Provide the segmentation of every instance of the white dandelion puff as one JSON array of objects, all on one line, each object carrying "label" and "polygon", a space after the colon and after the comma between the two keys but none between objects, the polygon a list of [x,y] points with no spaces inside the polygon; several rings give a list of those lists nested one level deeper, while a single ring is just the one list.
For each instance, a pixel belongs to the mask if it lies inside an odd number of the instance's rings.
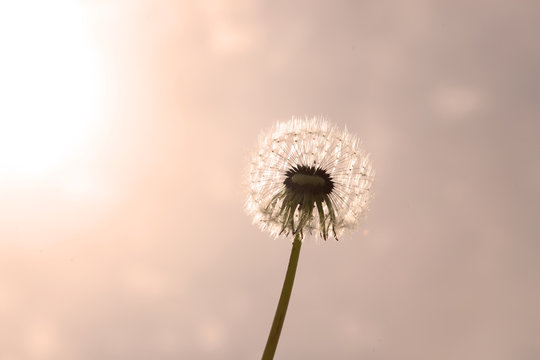
[{"label": "white dandelion puff", "polygon": [[353,228],[365,214],[370,199],[374,173],[369,155],[361,148],[359,139],[346,130],[342,130],[322,118],[301,119],[294,118],[290,121],[277,123],[270,132],[261,136],[258,150],[252,158],[249,177],[249,194],[246,206],[248,213],[252,215],[255,223],[275,236],[282,235],[299,234],[302,239],[305,232],[314,233],[324,239],[332,236],[337,240],[345,230]]}]

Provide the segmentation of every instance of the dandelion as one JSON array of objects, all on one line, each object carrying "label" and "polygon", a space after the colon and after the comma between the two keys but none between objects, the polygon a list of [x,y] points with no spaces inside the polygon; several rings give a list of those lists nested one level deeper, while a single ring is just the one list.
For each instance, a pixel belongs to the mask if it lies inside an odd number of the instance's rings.
[{"label": "dandelion", "polygon": [[325,240],[331,237],[338,239],[345,230],[353,228],[365,214],[371,195],[370,191],[374,174],[369,156],[360,146],[358,138],[320,118],[302,119],[294,118],[290,121],[277,123],[270,132],[261,137],[258,151],[253,157],[250,169],[250,192],[246,205],[247,212],[252,215],[254,222],[274,236],[294,236],[293,246],[286,276],[278,306],[262,359],[272,359],[276,349],[292,290],[301,245],[305,233],[313,234]]}]

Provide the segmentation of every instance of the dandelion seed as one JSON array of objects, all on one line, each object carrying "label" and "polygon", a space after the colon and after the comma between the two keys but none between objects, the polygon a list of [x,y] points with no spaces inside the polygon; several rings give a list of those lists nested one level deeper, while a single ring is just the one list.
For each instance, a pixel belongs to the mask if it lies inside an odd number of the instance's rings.
[{"label": "dandelion seed", "polygon": [[330,236],[336,239],[347,229],[353,228],[365,214],[371,195],[370,189],[373,181],[374,173],[369,156],[360,146],[358,138],[320,118],[302,119],[294,118],[290,121],[277,123],[270,132],[261,137],[258,151],[252,161],[250,171],[250,194],[246,204],[247,210],[253,217],[255,223],[275,236],[299,233],[303,239],[304,232],[317,235],[325,240]]}]

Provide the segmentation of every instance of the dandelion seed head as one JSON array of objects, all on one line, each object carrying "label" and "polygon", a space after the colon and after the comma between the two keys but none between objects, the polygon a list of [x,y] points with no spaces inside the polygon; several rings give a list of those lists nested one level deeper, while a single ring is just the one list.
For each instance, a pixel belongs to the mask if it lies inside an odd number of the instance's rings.
[{"label": "dandelion seed head", "polygon": [[330,236],[336,239],[346,230],[354,227],[365,214],[370,199],[374,173],[369,156],[360,146],[359,139],[322,118],[307,119],[293,118],[287,122],[277,122],[271,131],[260,136],[258,150],[252,157],[249,175],[249,195],[246,204],[246,209],[257,225],[274,236],[309,233],[326,240]]}]

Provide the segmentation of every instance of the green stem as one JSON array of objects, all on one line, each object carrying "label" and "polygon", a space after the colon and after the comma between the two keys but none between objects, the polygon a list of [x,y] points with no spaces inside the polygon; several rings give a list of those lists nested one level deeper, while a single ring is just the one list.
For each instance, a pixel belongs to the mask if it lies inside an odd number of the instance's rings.
[{"label": "green stem", "polygon": [[302,241],[300,232],[297,232],[294,240],[287,270],[281,294],[276,311],[270,332],[262,358],[262,360],[269,360],[273,359],[277,346],[287,310],[289,301],[291,295],[301,247]]}]

